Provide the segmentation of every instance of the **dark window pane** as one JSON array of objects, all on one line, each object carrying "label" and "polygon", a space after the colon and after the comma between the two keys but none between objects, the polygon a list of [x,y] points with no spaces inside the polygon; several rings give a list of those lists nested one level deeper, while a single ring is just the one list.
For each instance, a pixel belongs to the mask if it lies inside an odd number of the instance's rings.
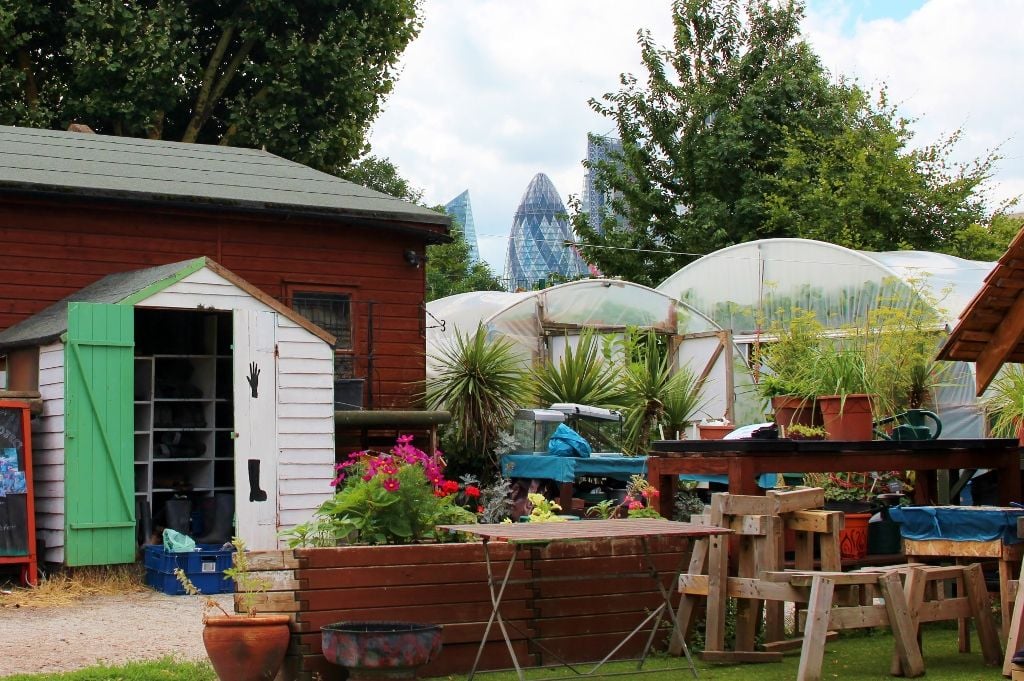
[{"label": "dark window pane", "polygon": [[337,337],[335,349],[352,349],[351,308],[350,296],[342,294],[318,292],[294,292],[292,299],[292,308],[317,325]]}]

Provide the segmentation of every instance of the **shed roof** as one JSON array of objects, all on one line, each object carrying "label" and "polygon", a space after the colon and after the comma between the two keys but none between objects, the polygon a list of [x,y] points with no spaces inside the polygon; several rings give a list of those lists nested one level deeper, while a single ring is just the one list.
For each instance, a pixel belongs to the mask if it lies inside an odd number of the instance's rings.
[{"label": "shed roof", "polygon": [[193,259],[139,270],[111,274],[51,305],[38,313],[0,333],[0,351],[16,348],[47,344],[58,339],[68,330],[68,303],[78,302],[133,305],[165,289],[204,267],[215,272],[249,294],[330,344],[334,344],[334,337],[302,316],[228,270],[209,258],[201,257]]},{"label": "shed roof", "polygon": [[955,327],[939,351],[938,359],[976,362],[976,387],[978,395],[982,395],[1004,362],[1024,362],[1024,230],[1021,230],[986,278],[982,287],[963,311]]},{"label": "shed roof", "polygon": [[195,207],[216,207],[265,212],[300,214],[329,218],[358,218],[379,221],[395,221],[445,227],[451,226],[449,216],[330,175],[264,151],[235,147],[195,144],[7,126],[0,126],[0,190],[28,193],[166,203],[174,200]]}]

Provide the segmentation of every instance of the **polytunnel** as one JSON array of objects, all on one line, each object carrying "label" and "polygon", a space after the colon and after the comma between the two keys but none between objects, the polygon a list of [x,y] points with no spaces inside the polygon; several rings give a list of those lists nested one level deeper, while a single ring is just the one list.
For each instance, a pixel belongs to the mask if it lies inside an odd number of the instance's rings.
[{"label": "polytunnel", "polygon": [[699,376],[706,375],[703,395],[706,403],[694,419],[726,418],[738,424],[758,419],[759,404],[751,397],[749,374],[734,371],[734,364],[742,358],[729,333],[696,309],[668,295],[641,285],[617,280],[590,279],[571,282],[536,291],[512,293],[504,292],[474,292],[459,294],[429,302],[427,306],[427,377],[437,376],[439,355],[455,341],[456,335],[469,336],[482,324],[491,338],[501,337],[511,342],[525,366],[535,366],[545,361],[559,361],[567,342],[574,345],[582,330],[589,329],[606,334],[618,334],[629,328],[650,329],[670,337],[678,348],[678,366],[688,366]]},{"label": "polytunnel", "polygon": [[[686,303],[734,333],[734,340],[747,356],[755,336],[777,323],[786,323],[794,310],[813,311],[825,328],[842,329],[863,320],[881,304],[889,306],[910,305],[924,291],[948,329],[977,292],[996,263],[967,260],[939,253],[912,251],[871,252],[854,250],[821,241],[788,238],[760,240],[731,246],[705,256],[680,269],[658,286],[657,290]],[[936,410],[944,423],[942,437],[983,437],[985,428],[981,407],[973,391],[973,364],[953,363],[934,396]]]}]

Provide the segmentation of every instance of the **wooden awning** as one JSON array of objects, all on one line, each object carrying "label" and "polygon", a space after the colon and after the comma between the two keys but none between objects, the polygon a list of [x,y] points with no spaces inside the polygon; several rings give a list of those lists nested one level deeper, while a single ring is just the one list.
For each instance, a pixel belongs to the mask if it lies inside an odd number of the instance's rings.
[{"label": "wooden awning", "polygon": [[962,313],[956,326],[938,353],[937,359],[944,360],[976,362],[976,387],[979,397],[989,385],[1004,362],[1024,362],[1024,276],[1024,229],[1015,238],[986,279],[985,283]]}]

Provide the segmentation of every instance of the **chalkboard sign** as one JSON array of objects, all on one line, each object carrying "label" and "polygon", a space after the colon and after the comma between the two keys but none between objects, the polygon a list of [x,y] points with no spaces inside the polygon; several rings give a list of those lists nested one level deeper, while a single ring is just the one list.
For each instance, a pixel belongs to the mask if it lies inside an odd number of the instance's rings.
[{"label": "chalkboard sign", "polygon": [[21,556],[29,554],[28,517],[28,504],[27,473],[23,419],[23,410],[19,408],[0,407],[0,556]]}]

